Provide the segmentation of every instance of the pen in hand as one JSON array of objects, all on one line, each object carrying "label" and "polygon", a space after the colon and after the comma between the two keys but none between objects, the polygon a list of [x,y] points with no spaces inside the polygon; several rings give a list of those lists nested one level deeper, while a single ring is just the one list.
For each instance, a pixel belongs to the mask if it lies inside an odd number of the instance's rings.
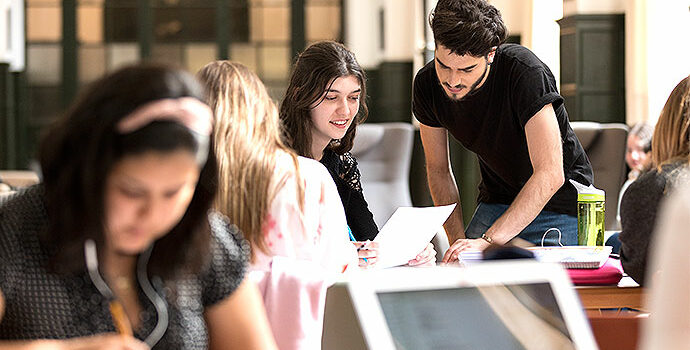
[{"label": "pen in hand", "polygon": [[[357,242],[351,230],[348,225],[347,227],[349,236],[351,241],[353,242]],[[358,247],[357,248],[357,252],[358,252],[365,246],[363,245]],[[368,262],[366,258],[362,257],[362,259],[365,261],[363,262]]]}]

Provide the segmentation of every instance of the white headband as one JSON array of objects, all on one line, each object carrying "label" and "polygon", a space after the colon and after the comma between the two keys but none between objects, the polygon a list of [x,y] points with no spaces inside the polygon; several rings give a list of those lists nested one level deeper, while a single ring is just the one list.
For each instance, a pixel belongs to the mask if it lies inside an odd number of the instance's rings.
[{"label": "white headband", "polygon": [[192,97],[183,97],[175,99],[161,99],[150,102],[136,109],[117,124],[117,130],[122,133],[128,133],[137,130],[154,121],[159,120],[170,120],[178,122],[193,131],[201,135],[210,136],[212,131],[213,113],[210,107],[197,99]]},{"label": "white headband", "polygon": [[213,120],[213,113],[210,107],[199,100],[191,97],[174,98],[156,100],[139,107],[119,121],[116,127],[119,132],[125,134],[135,131],[157,120],[168,120],[177,122],[189,129],[197,140],[199,147],[196,156],[198,163],[202,165],[206,162],[208,155],[209,140],[212,132]]}]

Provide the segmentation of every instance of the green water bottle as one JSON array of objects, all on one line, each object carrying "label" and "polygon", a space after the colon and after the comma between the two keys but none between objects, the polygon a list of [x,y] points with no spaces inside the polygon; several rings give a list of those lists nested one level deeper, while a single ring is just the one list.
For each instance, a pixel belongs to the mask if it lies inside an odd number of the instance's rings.
[{"label": "green water bottle", "polygon": [[603,190],[598,189],[591,185],[587,186],[581,184],[573,180],[570,180],[577,190],[578,194],[577,208],[578,230],[578,245],[595,246],[603,246],[604,242],[605,224],[605,194]]}]

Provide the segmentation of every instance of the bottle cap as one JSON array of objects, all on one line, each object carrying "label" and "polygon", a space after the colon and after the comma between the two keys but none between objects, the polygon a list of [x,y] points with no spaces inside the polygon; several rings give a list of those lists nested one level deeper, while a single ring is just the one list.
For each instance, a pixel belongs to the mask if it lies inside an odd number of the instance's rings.
[{"label": "bottle cap", "polygon": [[605,200],[605,193],[603,190],[595,188],[593,185],[586,186],[572,179],[568,180],[570,181],[576,189],[578,193],[578,202],[597,202]]}]

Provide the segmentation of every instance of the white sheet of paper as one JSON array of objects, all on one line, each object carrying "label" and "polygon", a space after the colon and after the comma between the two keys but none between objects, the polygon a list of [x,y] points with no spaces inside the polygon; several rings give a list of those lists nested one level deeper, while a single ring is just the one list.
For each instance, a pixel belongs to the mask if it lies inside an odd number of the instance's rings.
[{"label": "white sheet of paper", "polygon": [[379,243],[378,261],[373,268],[385,268],[395,266],[404,265],[422,251],[440,229],[454,209],[456,204],[446,205],[447,206],[429,207],[399,207],[379,232],[374,241]]}]

